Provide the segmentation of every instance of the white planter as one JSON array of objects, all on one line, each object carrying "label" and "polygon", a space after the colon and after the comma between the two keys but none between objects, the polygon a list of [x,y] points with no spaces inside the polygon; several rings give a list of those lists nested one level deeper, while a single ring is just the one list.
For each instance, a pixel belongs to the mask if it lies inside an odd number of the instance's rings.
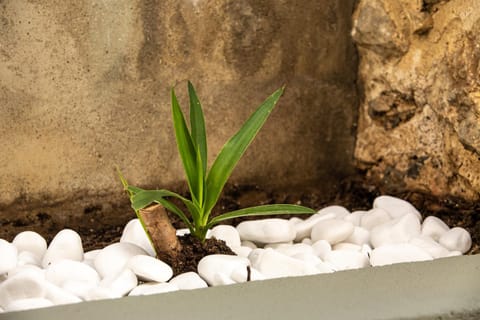
[{"label": "white planter", "polygon": [[201,289],[180,291],[148,296],[126,297],[118,299],[96,301],[25,311],[0,314],[0,320],[30,319],[40,320],[62,319],[75,320],[116,319],[193,319],[197,320],[214,319],[342,319],[480,319],[480,255],[445,258],[424,262],[406,263],[380,267],[375,267],[310,276],[285,278]]}]

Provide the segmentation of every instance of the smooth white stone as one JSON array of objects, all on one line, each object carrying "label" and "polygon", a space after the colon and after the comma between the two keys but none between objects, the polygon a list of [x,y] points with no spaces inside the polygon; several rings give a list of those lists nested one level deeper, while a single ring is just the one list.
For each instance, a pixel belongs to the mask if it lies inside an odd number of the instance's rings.
[{"label": "smooth white stone", "polygon": [[236,269],[240,267],[246,269],[250,264],[249,259],[243,257],[228,255],[217,254],[213,255],[209,255],[204,257],[199,261],[198,268],[198,273],[209,285],[213,286],[220,285],[224,284],[224,278],[230,279],[232,272]]},{"label": "smooth white stone", "polygon": [[235,247],[231,248],[233,252],[237,255],[241,257],[248,257],[248,256],[253,249],[249,247],[245,246],[241,246],[239,247]]},{"label": "smooth white stone", "polygon": [[5,308],[5,312],[21,311],[24,310],[35,309],[53,306],[55,304],[49,300],[45,298],[26,298],[24,299],[20,299],[13,301],[8,305]]},{"label": "smooth white stone", "polygon": [[151,256],[155,257],[156,255],[155,251],[139,219],[131,219],[124,228],[119,242],[126,242],[134,244],[138,246],[147,252]]},{"label": "smooth white stone", "polygon": [[257,270],[253,268],[250,268],[250,279],[248,279],[248,270],[245,268],[238,268],[232,271],[231,278],[235,283],[241,283],[249,281],[253,281],[264,280],[267,278]]},{"label": "smooth white stone", "polygon": [[63,259],[67,259],[77,261],[83,261],[83,253],[82,241],[80,235],[76,232],[72,230],[68,229],[64,229],[57,233],[49,245],[43,257],[41,266],[45,268],[52,263]]},{"label": "smooth white stone", "polygon": [[290,224],[288,220],[274,218],[268,219],[241,222],[237,227],[237,231],[238,231],[242,240],[248,240],[257,243],[273,243],[286,242],[294,240],[296,236],[295,228]]},{"label": "smooth white stone", "polygon": [[422,224],[422,229],[421,231],[422,235],[427,236],[431,238],[436,241],[438,241],[443,234],[444,234],[450,229],[448,225],[440,219],[434,216],[430,216],[426,217]]},{"label": "smooth white stone", "polygon": [[20,274],[31,274],[40,278],[45,278],[45,270],[35,265],[31,265],[25,264],[27,265],[18,265],[13,269],[8,272],[8,277],[10,278]]},{"label": "smooth white stone", "polygon": [[109,276],[105,278],[100,282],[100,286],[108,288],[113,291],[116,295],[122,296],[126,295],[138,285],[138,281],[136,276],[134,272],[128,268],[126,268],[115,276]]},{"label": "smooth white stone", "polygon": [[217,239],[225,241],[225,242],[230,248],[234,248],[242,246],[241,245],[240,235],[235,227],[228,225],[218,225],[211,229],[211,236],[216,238]]},{"label": "smooth white stone", "polygon": [[350,211],[345,208],[345,207],[337,205],[333,205],[321,209],[316,213],[321,215],[324,214],[334,213],[336,217],[336,219],[341,219],[350,214]]},{"label": "smooth white stone", "polygon": [[360,245],[368,244],[370,240],[370,233],[368,230],[361,227],[355,226],[354,229],[353,233],[347,238],[343,241],[350,243]]},{"label": "smooth white stone", "polygon": [[96,249],[84,253],[84,260],[81,262],[93,268],[95,268],[94,262],[96,258],[101,251],[101,249]]},{"label": "smooth white stone", "polygon": [[123,270],[127,263],[130,258],[137,255],[145,255],[148,253],[138,246],[134,244],[127,242],[118,242],[110,245],[102,249],[98,254],[94,261],[95,268],[101,277],[114,276]]},{"label": "smooth white stone", "polygon": [[17,265],[30,265],[41,266],[41,261],[39,257],[33,253],[28,251],[23,251],[18,253],[17,258]]},{"label": "smooth white stone", "polygon": [[342,220],[334,219],[328,219],[330,220],[319,221],[312,229],[311,238],[314,243],[320,240],[324,240],[328,241],[332,245],[341,242],[348,238],[354,231],[354,225],[350,222]]},{"label": "smooth white stone", "polygon": [[367,257],[369,258],[371,253],[373,250],[368,244],[364,244],[363,246],[362,244],[361,253],[363,254]]},{"label": "smooth white stone", "polygon": [[401,243],[399,244],[388,244],[374,249],[370,254],[370,262],[372,266],[379,266],[405,262],[424,261],[430,260],[434,259],[426,252],[418,247],[408,243]]},{"label": "smooth white stone", "polygon": [[85,282],[77,280],[66,280],[62,285],[62,289],[63,289],[74,295],[83,299],[84,299],[93,288],[97,287],[94,283],[90,282]]},{"label": "smooth white stone", "polygon": [[315,265],[322,263],[322,261],[319,257],[312,253],[301,252],[290,256],[291,257],[302,261],[311,265]]},{"label": "smooth white stone", "polygon": [[84,253],[84,260],[95,260],[95,259],[101,251],[103,249],[96,249]]},{"label": "smooth white stone", "polygon": [[46,290],[45,285],[44,287],[45,280],[37,275],[29,273],[25,273],[23,274],[19,274],[13,277],[7,279],[0,284],[0,306],[4,308],[14,301],[21,299],[37,298],[41,298],[45,296]]},{"label": "smooth white stone", "polygon": [[5,311],[1,306],[0,309],[0,313],[5,312]]},{"label": "smooth white stone", "polygon": [[31,231],[25,231],[16,235],[12,242],[13,245],[15,245],[19,253],[23,251],[29,252],[36,256],[36,259],[40,262],[46,252],[47,248],[47,243],[45,239],[39,234],[35,232]]},{"label": "smooth white stone", "polygon": [[418,247],[425,251],[429,254],[435,259],[439,258],[446,257],[449,255],[450,251],[449,251],[441,245],[431,238],[427,236],[420,235],[411,239],[410,239],[409,243]]},{"label": "smooth white stone", "polygon": [[306,244],[310,246],[314,243],[313,242],[310,238],[304,238],[301,242],[301,243]]},{"label": "smooth white stone", "polygon": [[355,226],[360,226],[361,220],[363,216],[368,212],[366,211],[355,211],[350,214],[343,217],[343,220],[350,222]]},{"label": "smooth white stone", "polygon": [[319,240],[312,244],[312,248],[314,252],[314,254],[323,260],[325,258],[326,254],[332,250],[332,248],[329,242],[325,240]]},{"label": "smooth white stone", "polygon": [[463,254],[459,251],[452,251],[446,256],[449,257],[460,256]]},{"label": "smooth white stone", "polygon": [[347,250],[360,252],[363,246],[351,243],[343,242],[341,243],[336,244],[331,248],[334,250]]},{"label": "smooth white stone", "polygon": [[257,247],[257,245],[251,241],[246,240],[242,240],[244,241],[241,241],[241,246],[243,246],[248,247],[252,249],[256,249]]},{"label": "smooth white stone", "polygon": [[369,260],[364,254],[359,251],[353,250],[333,250],[327,254],[325,258],[325,262],[326,262],[333,266],[335,270],[341,270],[356,269],[365,267],[370,265]]},{"label": "smooth white stone", "polygon": [[459,251],[462,253],[466,253],[470,249],[472,244],[472,240],[470,235],[468,231],[463,228],[459,227],[454,227],[442,235],[439,239],[439,243],[446,248],[451,251]]},{"label": "smooth white stone", "polygon": [[297,259],[288,256],[278,252],[270,248],[265,249],[254,249],[249,257],[253,267],[256,269],[268,279],[273,278],[308,275],[319,273],[319,270],[314,266]]},{"label": "smooth white stone", "polygon": [[109,288],[99,286],[89,290],[83,298],[86,301],[98,300],[109,299],[119,298],[123,295],[120,295],[111,289]]},{"label": "smooth white stone", "polygon": [[402,199],[386,195],[380,196],[375,199],[373,203],[373,208],[381,208],[385,210],[390,214],[392,218],[398,218],[408,213],[412,213],[416,215],[419,221],[421,221],[422,217],[420,213],[411,203]]},{"label": "smooth white stone", "polygon": [[132,290],[129,294],[129,296],[134,296],[149,295],[169,292],[178,291],[179,289],[176,285],[169,283],[145,283],[138,286]]},{"label": "smooth white stone", "polygon": [[0,274],[3,274],[8,272],[15,268],[17,264],[17,257],[18,251],[16,247],[12,244],[5,240],[1,239],[0,240]]},{"label": "smooth white stone", "polygon": [[276,243],[268,244],[264,245],[263,248],[267,248],[276,249],[280,248],[289,247],[293,245],[293,241],[291,241],[289,242]]},{"label": "smooth white stone", "polygon": [[235,280],[232,279],[231,276],[232,275],[228,276],[222,273],[217,273],[213,275],[215,276],[214,277],[213,281],[217,284],[214,285],[218,286],[225,285],[229,285],[236,284]]},{"label": "smooth white stone", "polygon": [[293,224],[294,225],[298,224],[299,223],[305,221],[302,219],[297,217],[293,217],[289,219],[289,223]]},{"label": "smooth white stone", "polygon": [[46,281],[45,285],[46,291],[45,298],[53,302],[54,305],[60,305],[65,304],[78,303],[83,301],[82,299],[66,290]]},{"label": "smooth white stone", "polygon": [[374,248],[376,248],[388,244],[403,243],[407,243],[410,239],[419,235],[421,231],[421,227],[420,222],[415,214],[411,213],[408,213],[400,217],[378,226],[372,229],[370,233],[370,242]]},{"label": "smooth white stone", "polygon": [[309,238],[311,234],[312,228],[319,222],[325,220],[332,219],[336,217],[336,214],[332,212],[333,213],[321,213],[323,214],[318,213],[311,216],[305,220],[294,225],[295,231],[296,229],[296,234],[295,241],[298,242],[302,241],[305,238]]},{"label": "smooth white stone", "polygon": [[61,260],[50,264],[46,270],[45,276],[46,280],[60,287],[62,287],[65,282],[69,280],[73,280],[90,284],[93,288],[93,286],[97,286],[100,281],[100,277],[95,269],[81,262],[69,260]]},{"label": "smooth white stone", "polygon": [[376,208],[369,210],[362,218],[360,224],[360,226],[368,230],[372,230],[375,227],[383,224],[392,220],[392,218],[387,211],[381,208]]},{"label": "smooth white stone", "polygon": [[208,285],[197,273],[193,272],[187,272],[178,275],[170,280],[169,283],[170,283],[177,286],[180,290],[188,290],[208,287]]},{"label": "smooth white stone", "polygon": [[299,254],[306,253],[314,255],[314,251],[312,247],[308,245],[301,243],[297,243],[299,244],[286,245],[276,248],[275,250],[281,253],[289,256],[293,256]]},{"label": "smooth white stone", "polygon": [[137,255],[129,259],[127,266],[137,275],[138,279],[143,281],[150,282],[167,282],[173,275],[173,270],[169,265],[162,261],[147,255]]}]

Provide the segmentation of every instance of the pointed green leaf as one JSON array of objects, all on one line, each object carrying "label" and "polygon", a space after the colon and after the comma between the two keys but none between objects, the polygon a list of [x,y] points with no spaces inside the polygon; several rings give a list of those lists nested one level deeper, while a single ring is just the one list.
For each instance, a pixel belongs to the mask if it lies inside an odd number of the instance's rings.
[{"label": "pointed green leaf", "polygon": [[258,132],[265,122],[283,92],[283,88],[276,91],[268,98],[257,109],[244,124],[241,128],[223,147],[208,173],[206,185],[208,191],[206,196],[205,207],[205,211],[207,215],[215,205],[225,184],[237,163]]},{"label": "pointed green leaf", "polygon": [[208,224],[209,228],[214,225],[222,221],[239,217],[252,216],[278,215],[285,214],[312,214],[316,213],[316,211],[307,207],[297,205],[283,204],[275,204],[271,205],[265,205],[247,208],[229,212],[218,216],[212,219]]},{"label": "pointed green leaf", "polygon": [[202,163],[203,174],[206,175],[207,161],[207,145],[205,123],[204,116],[201,105],[194,88],[191,82],[188,80],[188,89],[190,104],[190,114],[191,134],[194,145],[198,147],[200,152]]},{"label": "pointed green leaf", "polygon": [[196,158],[197,160],[196,149],[186,124],[185,119],[180,107],[173,88],[172,89],[172,113],[174,126],[177,145],[178,149],[183,165],[187,181],[191,194],[192,198],[196,198],[198,194],[198,176]]}]

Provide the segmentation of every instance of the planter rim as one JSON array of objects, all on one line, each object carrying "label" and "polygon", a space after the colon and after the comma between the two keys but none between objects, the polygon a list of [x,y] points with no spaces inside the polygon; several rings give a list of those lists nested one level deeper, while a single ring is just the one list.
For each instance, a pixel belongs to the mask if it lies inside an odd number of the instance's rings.
[{"label": "planter rim", "polygon": [[379,267],[374,267],[309,276],[283,278],[192,290],[186,290],[154,295],[95,301],[24,311],[4,313],[0,314],[0,320],[31,319],[41,320],[45,319],[90,319],[194,319],[198,320],[217,319],[368,319],[480,319],[480,254],[439,259],[425,262],[405,263]]}]

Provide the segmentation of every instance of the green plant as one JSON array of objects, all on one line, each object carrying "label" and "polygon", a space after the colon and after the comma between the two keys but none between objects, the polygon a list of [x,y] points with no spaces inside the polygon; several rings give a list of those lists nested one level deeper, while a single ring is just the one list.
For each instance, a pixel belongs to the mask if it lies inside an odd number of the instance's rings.
[{"label": "green plant", "polygon": [[[238,217],[286,214],[311,214],[316,212],[312,209],[298,205],[278,204],[257,206],[238,210],[226,213],[210,218],[211,213],[218,200],[224,186],[237,163],[243,154],[267,119],[283,92],[283,88],[279,89],[266,99],[242,126],[239,131],[226,142],[209,170],[207,170],[207,143],[204,116],[200,102],[192,84],[188,81],[188,89],[190,104],[190,129],[188,128],[173,88],[171,92],[171,100],[173,120],[177,145],[185,173],[191,197],[188,199],[174,192],[167,190],[145,190],[128,184],[120,172],[120,177],[125,189],[129,194],[132,206],[140,219],[139,211],[153,203],[158,203],[177,215],[186,225],[190,230],[191,234],[203,241],[209,228],[222,221]],[[188,215],[168,199],[171,197],[176,198],[182,201],[190,214]]]}]

